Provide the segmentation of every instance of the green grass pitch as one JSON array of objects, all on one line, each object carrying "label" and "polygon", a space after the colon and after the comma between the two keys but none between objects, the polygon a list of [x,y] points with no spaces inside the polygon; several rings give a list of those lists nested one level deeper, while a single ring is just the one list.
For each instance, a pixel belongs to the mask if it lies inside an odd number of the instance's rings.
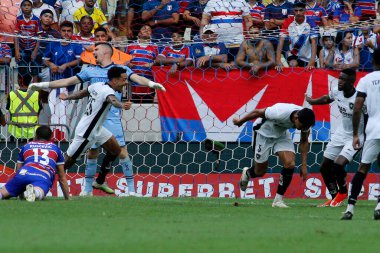
[{"label": "green grass pitch", "polygon": [[[307,252],[362,253],[379,251],[379,241],[380,221],[374,221],[372,217],[375,201],[358,201],[353,221],[343,221],[339,220],[345,208],[318,208],[314,207],[322,200],[309,200],[291,199],[286,202],[292,207],[288,209],[275,209],[271,207],[271,200],[202,199],[188,198],[134,198],[94,197],[92,198],[75,198],[71,201],[50,198],[45,201],[32,203],[16,200],[0,201],[1,217],[0,250],[5,253],[19,252],[34,253],[88,253],[147,252],[151,253],[162,252],[192,252],[278,252],[282,253]],[[238,206],[233,205],[236,200]]]}]

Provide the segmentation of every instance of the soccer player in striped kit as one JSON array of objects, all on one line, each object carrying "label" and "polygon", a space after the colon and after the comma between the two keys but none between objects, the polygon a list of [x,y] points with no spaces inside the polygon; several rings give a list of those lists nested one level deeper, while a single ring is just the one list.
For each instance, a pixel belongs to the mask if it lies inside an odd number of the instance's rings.
[{"label": "soccer player in striped kit", "polygon": [[52,186],[55,178],[55,174],[58,174],[58,179],[66,201],[70,199],[69,193],[69,189],[64,169],[64,157],[60,148],[55,144],[51,142],[52,132],[50,128],[46,126],[40,126],[36,131],[36,135],[35,140],[28,143],[22,147],[17,160],[17,171],[15,176],[11,180],[7,182],[5,186],[0,189],[0,199],[6,199],[19,196],[23,197],[28,201],[33,203],[36,199],[41,200],[45,198]]}]

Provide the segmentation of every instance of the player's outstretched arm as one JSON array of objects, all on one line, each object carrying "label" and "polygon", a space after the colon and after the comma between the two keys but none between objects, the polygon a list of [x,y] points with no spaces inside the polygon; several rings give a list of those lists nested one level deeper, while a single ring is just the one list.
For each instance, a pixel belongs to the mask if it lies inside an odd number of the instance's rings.
[{"label": "player's outstretched arm", "polygon": [[162,84],[154,82],[142,76],[140,76],[136,74],[132,74],[130,77],[131,80],[136,83],[140,84],[140,85],[149,87],[155,89],[161,90],[165,92],[166,90]]},{"label": "player's outstretched arm", "polygon": [[67,181],[65,172],[64,167],[64,165],[57,165],[57,168],[58,180],[60,184],[60,186],[62,190],[64,197],[66,200],[70,200],[69,187]]},{"label": "player's outstretched arm", "polygon": [[361,92],[358,92],[355,102],[353,110],[352,122],[353,130],[353,148],[357,150],[360,149],[361,145],[360,140],[358,135],[358,131],[361,117],[362,111],[362,109],[364,105],[366,94]]},{"label": "player's outstretched arm", "polygon": [[61,93],[59,96],[60,99],[63,100],[77,100],[88,96],[89,94],[88,90],[87,89],[85,90],[80,90],[73,93],[69,95],[68,95],[65,93]]},{"label": "player's outstretched arm", "polygon": [[301,166],[300,175],[303,180],[306,180],[308,171],[307,170],[307,156],[309,149],[309,145],[308,138],[310,131],[306,131],[308,132],[301,132],[300,146],[301,156],[301,161],[302,165]]},{"label": "player's outstretched arm", "polygon": [[240,127],[241,125],[250,120],[252,120],[258,118],[258,117],[265,118],[265,112],[266,108],[262,109],[256,109],[252,111],[242,118],[241,119],[235,118],[233,120],[234,125],[236,125]]},{"label": "player's outstretched arm", "polygon": [[81,82],[80,81],[77,76],[72,76],[72,77],[64,79],[57,80],[52,82],[48,82],[32,83],[28,86],[28,91],[32,91],[45,89],[52,88],[50,89],[66,87],[76,84]]},{"label": "player's outstretched arm", "polygon": [[333,102],[334,100],[330,98],[330,96],[329,95],[325,95],[318,98],[312,99],[314,98],[309,97],[306,93],[305,95],[305,100],[311,105],[320,105],[329,104]]}]

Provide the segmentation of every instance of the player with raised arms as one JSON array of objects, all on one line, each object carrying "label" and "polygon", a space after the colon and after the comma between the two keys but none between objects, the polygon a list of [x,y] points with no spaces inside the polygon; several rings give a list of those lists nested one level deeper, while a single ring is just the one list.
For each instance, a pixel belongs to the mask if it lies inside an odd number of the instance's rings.
[{"label": "player with raised arms", "polygon": [[[112,106],[126,110],[130,109],[132,102],[127,102],[123,103],[119,101],[115,95],[116,91],[121,92],[124,86],[128,85],[128,78],[127,69],[122,67],[114,66],[108,70],[108,82],[98,82],[91,85],[86,89],[80,90],[71,94],[61,93],[59,97],[63,100],[77,100],[85,97],[89,97],[89,101],[86,107],[86,111],[81,118],[75,130],[75,135],[66,153],[65,165],[65,169],[69,169],[84,152],[95,144],[104,148],[108,154],[115,158],[118,157],[122,160],[127,158],[128,156],[127,150],[121,147],[114,136],[108,129],[104,127],[104,123]],[[102,168],[96,181],[102,185],[105,181],[106,176],[109,171],[109,168]]]},{"label": "player with raised arms", "polygon": [[70,199],[68,186],[64,168],[64,157],[60,148],[55,144],[51,142],[52,132],[48,126],[41,126],[37,128],[34,141],[29,142],[22,147],[17,159],[17,171],[14,177],[3,186],[0,190],[0,199],[7,199],[13,197],[24,197],[27,201],[32,202],[44,199],[52,186],[55,178],[55,174],[58,174],[58,179],[64,196],[66,200]]},{"label": "player with raised arms", "polygon": [[[318,206],[321,207],[325,207],[329,206],[333,207],[337,207],[342,205],[348,194],[346,178],[347,174],[345,170],[345,166],[352,161],[354,156],[359,152],[352,147],[352,132],[353,134],[352,123],[353,107],[356,98],[357,92],[354,86],[356,79],[356,71],[353,69],[343,69],[339,76],[338,87],[332,90],[329,94],[313,99],[306,95],[306,101],[312,105],[322,105],[329,104],[335,101],[336,102],[341,115],[341,121],[339,125],[327,146],[324,152],[324,158],[320,167],[320,171],[326,186],[333,198]],[[361,142],[364,142],[364,113],[366,113],[365,108],[364,109],[361,117],[358,131]]]},{"label": "player with raised arms", "polygon": [[315,117],[314,112],[310,109],[293,104],[283,103],[278,103],[273,106],[261,109],[256,109],[249,113],[241,119],[233,118],[233,124],[240,126],[248,121],[256,119],[254,130],[255,130],[254,145],[253,145],[255,164],[250,168],[246,167],[243,169],[241,178],[239,183],[241,191],[246,191],[250,178],[262,177],[266,172],[268,168],[268,160],[271,148],[279,157],[280,161],[284,164],[282,169],[278,186],[277,193],[272,204],[272,207],[288,208],[283,200],[283,196],[290,184],[292,179],[295,167],[295,153],[294,144],[288,130],[290,128],[295,128],[301,131],[301,137],[300,144],[302,164],[300,172],[301,177],[306,181],[307,175],[307,155],[309,147],[308,138],[310,129],[315,123]]},{"label": "player with raised arms", "polygon": [[[75,76],[65,79],[58,80],[51,82],[33,83],[29,85],[29,89],[36,90],[34,89],[56,88],[65,87],[82,82],[90,81],[90,85],[97,82],[108,82],[107,71],[115,65],[112,61],[113,50],[111,45],[104,42],[95,44],[94,55],[97,65],[87,67]],[[104,191],[110,194],[115,193],[106,183],[100,184],[99,181],[93,181],[96,173],[97,165],[97,158],[99,154],[97,146],[93,146],[89,151],[87,155],[85,178],[85,187],[81,194],[83,196],[91,196],[93,187]],[[121,119],[121,110],[112,106],[107,118],[104,126],[114,134],[120,146],[126,149],[126,145],[124,135]],[[128,79],[133,82],[137,83],[141,85],[160,90],[165,91],[165,88],[160,84],[152,81],[142,76],[136,74],[126,66],[121,66],[127,70]],[[130,195],[135,193],[132,162],[127,154],[126,158],[119,160],[120,163],[124,171]],[[111,153],[106,153],[100,170],[109,169],[116,156],[111,155]],[[123,94],[116,92],[116,96],[120,101]]]},{"label": "player with raised arms", "polygon": [[[366,104],[368,116],[368,121],[365,128],[365,140],[362,152],[361,162],[357,171],[351,181],[352,186],[348,201],[347,209],[341,219],[344,220],[351,220],[354,213],[354,207],[361,190],[364,181],[370,169],[373,162],[376,161],[380,150],[380,96],[380,49],[376,49],[373,54],[373,66],[375,71],[366,75],[360,79],[356,88],[357,94],[354,106],[352,121],[353,133],[353,148],[359,150],[363,142],[360,138],[360,128],[361,116],[364,105]],[[374,212],[374,220],[380,220],[380,194],[378,197],[378,202]]]}]

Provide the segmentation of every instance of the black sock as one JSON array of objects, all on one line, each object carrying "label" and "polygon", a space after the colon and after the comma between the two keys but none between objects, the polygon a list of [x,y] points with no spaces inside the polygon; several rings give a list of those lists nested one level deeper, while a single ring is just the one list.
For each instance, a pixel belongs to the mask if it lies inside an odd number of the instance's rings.
[{"label": "black sock", "polygon": [[111,166],[113,162],[118,157],[113,155],[112,155],[107,152],[103,160],[100,171],[97,178],[96,177],[96,182],[99,184],[103,184],[105,181],[106,177],[110,170]]},{"label": "black sock", "polygon": [[320,170],[322,177],[327,188],[329,192],[332,197],[332,199],[334,199],[338,191],[338,187],[336,182],[336,178],[335,178],[333,169],[331,167],[327,166],[325,167],[321,167]]},{"label": "black sock", "polygon": [[293,169],[287,169],[283,168],[281,172],[280,179],[277,191],[277,194],[282,195],[284,195],[287,189],[291,182],[293,175],[294,171],[294,167]]},{"label": "black sock", "polygon": [[352,184],[351,193],[348,200],[348,204],[352,204],[355,205],[359,194],[362,188],[363,183],[366,177],[366,174],[364,174],[361,172],[357,171],[354,176],[351,182]]},{"label": "black sock", "polygon": [[347,182],[346,178],[347,176],[347,172],[345,171],[345,167],[334,163],[333,166],[333,170],[336,177],[336,181],[338,185],[339,189],[338,188],[339,193],[343,194],[347,194],[348,190],[347,189]]},{"label": "black sock", "polygon": [[254,165],[249,169],[247,171],[247,176],[250,178],[256,178],[257,176],[255,172],[255,168]]}]

